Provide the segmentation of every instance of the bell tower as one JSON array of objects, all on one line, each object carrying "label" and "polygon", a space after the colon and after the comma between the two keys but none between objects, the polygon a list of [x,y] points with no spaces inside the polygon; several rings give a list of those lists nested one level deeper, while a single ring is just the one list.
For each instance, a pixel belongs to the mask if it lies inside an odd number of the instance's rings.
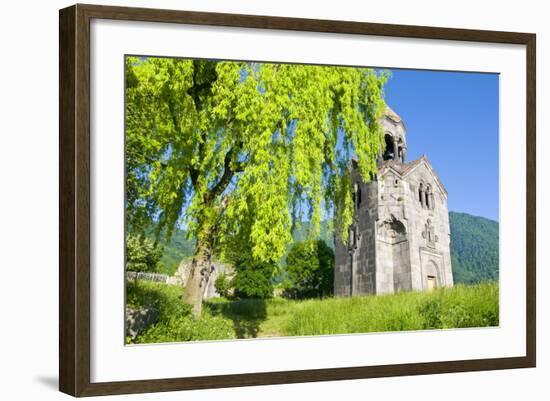
[{"label": "bell tower", "polygon": [[379,160],[393,160],[399,163],[406,163],[406,157],[407,146],[406,139],[406,131],[405,126],[400,116],[395,113],[389,106],[386,106],[386,111],[381,121],[384,132],[385,150],[383,153],[381,148]]}]

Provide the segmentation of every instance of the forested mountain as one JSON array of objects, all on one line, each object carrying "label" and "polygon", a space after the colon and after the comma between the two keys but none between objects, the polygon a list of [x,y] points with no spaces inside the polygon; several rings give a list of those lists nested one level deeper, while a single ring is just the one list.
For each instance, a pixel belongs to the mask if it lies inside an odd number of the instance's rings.
[{"label": "forested mountain", "polygon": [[[498,269],[499,263],[499,223],[482,217],[478,217],[463,213],[450,212],[452,269],[455,283],[463,283],[468,284],[491,280],[497,280],[499,275]],[[161,260],[162,272],[170,275],[174,273],[181,260],[185,258],[191,258],[194,247],[194,241],[187,239],[185,231],[181,230],[175,230],[171,243],[165,247],[163,256]],[[331,225],[321,221],[321,232],[320,236],[331,248],[333,246]],[[293,236],[296,242],[305,239],[307,235],[307,222],[296,229]]]},{"label": "forested mountain", "polygon": [[453,275],[455,283],[463,283],[468,284],[491,280],[498,280],[499,274],[499,223],[492,220],[463,213],[449,212],[451,235],[451,251]]},{"label": "forested mountain", "polygon": [[182,259],[190,259],[192,258],[195,246],[195,241],[192,239],[188,239],[186,231],[176,228],[173,233],[171,242],[167,245],[164,246],[163,256],[160,261],[162,273],[170,275],[174,274]]}]

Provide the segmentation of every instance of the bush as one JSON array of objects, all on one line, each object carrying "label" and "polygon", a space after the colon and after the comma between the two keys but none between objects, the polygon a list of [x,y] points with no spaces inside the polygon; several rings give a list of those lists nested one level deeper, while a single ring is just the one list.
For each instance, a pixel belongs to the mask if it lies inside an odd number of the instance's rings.
[{"label": "bush", "polygon": [[167,321],[162,321],[152,326],[136,339],[136,343],[153,343],[176,342],[204,340],[212,340],[231,339],[235,338],[235,332],[231,320],[217,316],[211,316],[203,312],[200,318],[196,319],[191,316],[183,316],[172,318]]},{"label": "bush", "polygon": [[[195,319],[191,314],[191,306],[185,303],[182,298],[182,290],[180,286],[144,281],[135,282],[127,282],[126,294],[127,306],[133,308],[151,307],[158,311],[157,323],[150,326],[132,342],[137,343],[150,343],[207,340],[230,339],[235,337],[232,322],[226,318],[210,316],[205,310],[199,319]],[[132,343],[131,337],[127,337],[125,342]]]},{"label": "bush", "polygon": [[235,265],[235,275],[230,284],[234,289],[234,296],[241,298],[255,298],[265,299],[273,297],[273,285],[272,278],[277,266],[274,262],[260,262],[256,260],[249,254],[246,254],[238,259]]},{"label": "bush", "polygon": [[334,251],[322,240],[309,240],[294,244],[289,253],[286,261],[287,265],[286,269],[289,283],[287,285],[286,294],[302,298],[307,297],[319,297],[331,295],[333,291],[334,263]]},{"label": "bush", "polygon": [[150,239],[141,235],[128,234],[126,241],[126,271],[147,272],[157,272],[160,267],[160,260],[162,256],[162,249],[158,246]]},{"label": "bush", "polygon": [[231,281],[224,272],[216,278],[214,285],[217,292],[223,297],[227,298],[229,295],[231,291],[232,287]]}]

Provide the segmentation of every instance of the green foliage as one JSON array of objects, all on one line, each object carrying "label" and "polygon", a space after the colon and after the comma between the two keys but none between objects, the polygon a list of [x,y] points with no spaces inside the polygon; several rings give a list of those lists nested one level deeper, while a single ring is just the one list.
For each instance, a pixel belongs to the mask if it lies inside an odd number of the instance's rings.
[{"label": "green foliage", "polygon": [[157,247],[162,253],[157,268],[157,272],[172,276],[176,271],[183,259],[190,260],[193,256],[195,249],[196,242],[194,238],[190,238],[189,233],[185,230],[179,228],[175,228],[171,237],[168,241],[164,238],[156,238],[154,225],[149,225],[141,231],[132,226],[128,227],[129,232],[128,236],[135,237],[146,236],[150,241],[157,242],[158,239]]},{"label": "green foliage", "polygon": [[419,307],[419,312],[424,317],[423,329],[444,329],[460,327],[475,327],[498,326],[499,318],[499,310],[498,297],[499,289],[498,284],[494,283],[485,283],[472,286],[457,285],[451,290],[440,290],[432,297],[424,301]]},{"label": "green foliage", "polygon": [[159,321],[167,321],[171,319],[188,316],[190,312],[190,306],[183,302],[181,297],[182,293],[181,287],[176,285],[168,285],[163,283],[151,282],[143,280],[127,281],[126,286],[126,306],[137,309],[152,307],[158,311]]},{"label": "green foliage", "polygon": [[214,284],[217,292],[222,296],[224,297],[228,297],[232,286],[232,285],[231,281],[224,272],[217,277]]},{"label": "green foliage", "polygon": [[390,295],[344,298],[332,298],[321,300],[309,300],[301,302],[294,310],[290,319],[286,322],[283,330],[286,335],[309,335],[378,332],[390,331],[478,327],[499,326],[498,283],[485,283],[468,287],[461,285],[450,288],[442,288],[430,293],[426,292],[404,292]]},{"label": "green foliage", "polygon": [[311,238],[310,233],[310,223],[306,221],[296,222],[293,232],[293,243],[314,239],[318,239],[322,240],[332,249],[334,249],[334,231],[333,222],[330,220],[322,220],[320,223],[320,229],[317,238]]},{"label": "green foliage", "polygon": [[232,322],[226,318],[220,317],[213,317],[207,314],[203,314],[198,320],[191,316],[171,318],[167,321],[160,322],[152,326],[136,339],[136,343],[160,343],[189,341],[206,340],[219,340],[235,338]]},{"label": "green foliage", "polygon": [[263,262],[256,259],[250,254],[245,252],[235,263],[235,274],[231,282],[231,286],[234,290],[234,296],[241,298],[255,298],[264,299],[273,297],[273,276],[277,268],[277,264],[273,262]]},{"label": "green foliage", "polygon": [[[223,339],[235,338],[231,321],[220,317],[215,317],[205,314],[198,320],[191,316],[191,307],[182,300],[182,290],[180,286],[138,280],[134,282],[127,282],[126,293],[127,306],[133,308],[152,307],[158,311],[158,321],[146,330],[135,339],[134,343],[151,343],[185,341]],[[127,344],[131,340],[127,338]]]},{"label": "green foliage", "polygon": [[[360,68],[157,58],[127,57],[126,62],[126,158],[127,184],[126,213],[129,226],[138,231],[152,224],[156,224],[156,235],[170,239],[178,222],[185,222],[191,237],[211,248],[229,246],[223,239],[236,236],[250,244],[253,258],[267,264],[279,260],[291,240],[292,220],[299,221],[305,209],[309,215],[311,232],[317,233],[324,210],[338,209],[336,219],[345,237],[352,210],[348,164],[353,154],[357,157],[359,173],[367,180],[375,173],[377,152],[383,143],[378,119],[384,110],[383,87],[387,77],[367,68]],[[246,227],[247,234],[240,233]]]},{"label": "green foliage", "polygon": [[329,295],[333,293],[334,261],[334,251],[322,240],[310,240],[295,243],[288,254],[286,261],[287,265],[286,270],[289,283],[288,282],[287,291],[290,295],[298,297],[317,297]]},{"label": "green foliage", "polygon": [[157,272],[159,269],[159,262],[162,255],[162,249],[155,244],[152,240],[142,235],[135,235],[129,234],[126,239],[126,271],[149,272]]},{"label": "green foliage", "polygon": [[453,276],[455,283],[464,283],[468,284],[477,283],[485,281],[497,281],[499,276],[499,223],[491,220],[462,213],[450,212],[449,214],[451,234],[451,249]]}]

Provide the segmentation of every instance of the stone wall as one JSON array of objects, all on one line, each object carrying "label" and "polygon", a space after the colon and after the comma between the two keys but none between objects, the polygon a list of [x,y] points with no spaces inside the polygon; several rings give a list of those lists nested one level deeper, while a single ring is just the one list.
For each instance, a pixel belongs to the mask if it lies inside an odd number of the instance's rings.
[{"label": "stone wall", "polygon": [[387,170],[384,174],[379,176],[379,188],[378,213],[380,217],[376,225],[377,229],[376,247],[377,251],[377,281],[376,294],[392,293],[398,290],[409,290],[411,286],[411,268],[409,226],[405,209],[406,187],[405,182],[400,176],[391,170]]},{"label": "stone wall", "polygon": [[[191,261],[181,261],[177,270],[173,276],[168,276],[163,274],[144,272],[126,272],[126,276],[127,280],[143,280],[168,284],[175,285],[185,286],[188,278],[191,265]],[[233,269],[231,266],[218,262],[212,262],[212,270],[207,284],[205,288],[204,299],[216,298],[220,296],[215,287],[215,281],[221,274],[225,274],[230,277],[233,273]]]},{"label": "stone wall", "polygon": [[[220,297],[220,294],[216,291],[215,284],[216,279],[222,274],[226,274],[230,277],[233,273],[233,268],[229,265],[216,261],[212,263],[212,268],[209,279],[205,288],[204,299]],[[186,284],[189,276],[191,265],[191,261],[186,261],[181,262],[174,276],[170,277],[167,282],[170,284],[175,284],[183,286]]]},{"label": "stone wall", "polygon": [[138,272],[128,271],[127,270],[126,275],[127,280],[136,280],[136,279],[149,281],[166,283],[170,277],[164,274],[163,274],[147,272]]},{"label": "stone wall", "polygon": [[375,180],[367,184],[361,183],[359,176],[353,172],[353,182],[357,183],[357,191],[355,195],[357,209],[355,222],[348,231],[348,244],[343,244],[340,231],[336,230],[335,241],[335,263],[334,292],[336,296],[349,296],[357,294],[375,294],[376,268],[375,239],[376,235],[375,223],[377,219],[378,189],[378,184]]},{"label": "stone wall", "polygon": [[135,309],[127,307],[125,317],[125,335],[133,340],[146,329],[153,324],[157,322],[158,316],[158,311],[152,307]]},{"label": "stone wall", "polygon": [[[413,290],[427,290],[427,277],[432,265],[437,265],[437,286],[452,286],[453,282],[450,252],[450,231],[447,202],[447,195],[444,188],[440,186],[432,169],[427,163],[421,163],[407,176],[408,192],[406,199],[406,207],[410,225],[412,229],[410,234],[411,248],[416,251],[411,252],[412,265],[416,267],[413,272]],[[419,199],[418,188],[421,181],[426,185],[431,185],[434,203],[432,208],[423,207]]]}]

